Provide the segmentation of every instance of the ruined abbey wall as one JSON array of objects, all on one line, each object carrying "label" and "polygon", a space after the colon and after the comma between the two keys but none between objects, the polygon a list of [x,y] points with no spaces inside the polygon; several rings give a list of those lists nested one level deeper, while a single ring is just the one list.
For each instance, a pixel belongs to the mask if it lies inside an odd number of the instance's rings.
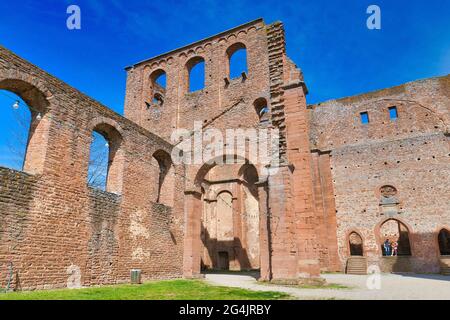
[{"label": "ruined abbey wall", "polygon": [[[23,173],[0,167],[0,247],[1,279],[5,279],[11,261],[15,288],[37,288],[64,287],[79,280],[82,285],[128,282],[131,268],[141,269],[144,279],[200,276],[201,268],[261,269],[261,280],[280,280],[317,279],[321,271],[345,271],[348,256],[362,253],[371,265],[377,265],[384,271],[439,272],[439,252],[437,234],[441,228],[450,228],[449,196],[449,76],[413,82],[389,89],[308,106],[306,100],[308,91],[301,70],[287,57],[283,25],[279,22],[267,25],[260,19],[128,67],[124,118],[5,49],[0,47],[0,88],[17,93],[31,106],[32,120]],[[229,155],[240,163],[220,164],[201,162],[180,164],[171,162],[170,153],[181,144],[170,139],[175,129],[184,129],[191,137],[213,128],[226,137],[226,129],[278,130],[278,152],[270,154],[272,161],[263,163],[235,150],[227,150],[227,141],[223,142],[223,153],[215,155],[215,161]],[[89,150],[93,130],[108,139],[110,155],[106,192],[87,186]],[[229,59],[234,51],[246,48],[248,72],[230,78]],[[189,92],[189,70],[199,61],[205,62],[205,87],[200,90]],[[383,257],[381,245],[386,237],[402,238],[401,257]],[[165,87],[155,80],[166,73]],[[390,120],[389,113],[394,106],[398,117]],[[200,140],[200,146],[207,147],[211,141]],[[247,147],[258,144],[247,138]],[[363,115],[368,116],[368,123],[360,122]]]},{"label": "ruined abbey wall", "polygon": [[[265,279],[273,278],[286,279],[319,276],[320,264],[325,265],[330,262],[336,269],[337,261],[336,255],[321,241],[322,225],[333,228],[332,219],[325,210],[322,200],[315,200],[315,192],[321,195],[321,190],[314,190],[312,166],[313,160],[309,147],[309,127],[305,96],[306,89],[301,72],[286,55],[283,25],[279,22],[268,25],[259,19],[187,46],[128,67],[127,88],[125,107],[125,116],[167,139],[175,129],[186,129],[194,135],[199,129],[194,130],[194,121],[200,121],[202,131],[211,127],[223,133],[228,129],[276,129],[280,131],[279,152],[276,163],[270,164],[270,175],[266,170],[265,164],[254,162],[246,155],[238,155],[256,168],[258,179],[257,183],[260,217],[259,222],[259,243],[259,247],[252,250],[260,252],[261,277]],[[187,213],[185,259],[185,273],[194,275],[200,272],[202,245],[199,240],[203,226],[201,220],[209,185],[205,178],[212,167],[200,162],[186,166],[185,209]],[[229,74],[229,55],[239,48],[246,48],[248,72],[233,79]],[[205,87],[201,90],[189,92],[189,70],[197,61],[205,61]],[[262,121],[259,117],[258,104],[261,100],[269,108],[268,121]],[[233,213],[240,220],[245,212],[239,210],[239,199],[235,198],[232,203]],[[162,73],[166,73],[166,85],[163,91],[154,80]],[[231,243],[237,253],[242,241],[240,237],[236,237]],[[235,156],[237,152],[225,150],[222,154]],[[321,247],[321,258],[316,254],[319,243]],[[240,265],[236,260],[231,265]],[[206,146],[207,142],[203,141],[201,145]],[[218,177],[217,181],[227,179]],[[231,184],[229,192],[233,194]]]},{"label": "ruined abbey wall", "polygon": [[[0,255],[2,287],[6,285],[10,261],[13,265],[13,288],[33,288],[66,287],[68,279],[75,282],[80,276],[81,285],[102,284],[128,281],[132,267],[142,269],[144,279],[157,278],[180,277],[182,273],[183,229],[183,166],[177,166],[174,182],[170,189],[175,199],[171,207],[155,203],[155,199],[159,170],[153,163],[152,154],[159,149],[170,153],[172,146],[160,138],[110,110],[3,48],[0,48],[0,88],[9,90],[21,96],[32,107],[33,120],[24,173],[0,167]],[[105,133],[115,154],[109,173],[110,192],[92,189],[87,184],[88,163],[91,135],[94,128]],[[41,112],[42,120],[36,120],[36,111]]]},{"label": "ruined abbey wall", "polygon": [[[438,233],[443,228],[449,228],[450,220],[449,198],[450,156],[449,137],[450,77],[446,76],[412,82],[399,86],[357,96],[330,101],[310,106],[311,134],[311,148],[329,152],[331,175],[336,209],[338,248],[342,271],[350,254],[349,243],[349,235],[353,232],[359,233],[363,241],[364,256],[367,256],[369,265],[378,265],[382,271],[398,271],[439,272],[439,258]],[[412,255],[398,258],[383,258],[381,245],[385,236],[380,229],[382,224],[389,219],[396,219],[403,223],[408,229]],[[386,212],[380,191],[386,185],[396,188],[394,206]],[[398,119],[390,119],[389,108],[396,106]],[[369,123],[363,124],[360,118],[362,112],[368,112]]]}]

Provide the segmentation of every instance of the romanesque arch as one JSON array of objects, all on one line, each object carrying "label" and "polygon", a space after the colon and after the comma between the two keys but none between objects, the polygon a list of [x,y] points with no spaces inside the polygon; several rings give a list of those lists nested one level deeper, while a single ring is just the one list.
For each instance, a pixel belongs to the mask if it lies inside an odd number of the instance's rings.
[{"label": "romanesque arch", "polygon": [[448,229],[444,228],[443,228],[439,231],[438,236],[438,238],[439,252],[441,256],[446,255],[450,255],[450,232]]},{"label": "romanesque arch", "polygon": [[407,225],[398,219],[391,218],[382,222],[379,227],[380,248],[383,256],[392,255],[392,251],[386,252],[384,244],[387,239],[391,244],[397,241],[398,245],[398,249],[397,256],[411,256],[411,250],[410,231]]},{"label": "romanesque arch", "polygon": [[[99,134],[107,141],[108,155],[105,191],[118,194],[122,193],[123,175],[124,156],[123,143],[123,138],[116,124],[110,120],[94,119],[91,125],[91,133],[97,132]],[[90,146],[92,147],[92,135]],[[92,148],[89,153],[93,152]]]},{"label": "romanesque arch", "polygon": [[359,233],[355,231],[353,231],[348,234],[348,244],[349,252],[350,256],[363,256],[364,254],[364,244],[363,239]]},{"label": "romanesque arch", "polygon": [[231,79],[240,77],[244,73],[248,74],[247,49],[244,43],[240,42],[236,42],[227,48],[226,53],[228,64],[228,78]]},{"label": "romanesque arch", "polygon": [[150,85],[149,83],[150,89],[150,96],[147,103],[147,107],[156,107],[158,108],[163,107],[165,101],[167,76],[165,71],[162,69],[157,69],[151,73],[149,79]]},{"label": "romanesque arch", "polygon": [[185,78],[186,88],[186,92],[193,92],[201,90],[205,87],[206,78],[205,73],[205,59],[200,56],[196,56],[189,59],[186,63],[186,73]]},{"label": "romanesque arch", "polygon": [[157,186],[155,194],[155,199],[153,199],[156,203],[160,203],[173,208],[174,199],[175,181],[175,169],[170,156],[166,151],[162,150],[157,150],[153,155],[152,163],[154,168],[157,168]]},{"label": "romanesque arch", "polygon": [[[10,91],[18,96],[26,103],[31,116],[29,127],[23,129],[28,130],[28,136],[26,139],[26,146],[22,169],[24,172],[32,174],[41,174],[44,169],[44,164],[46,157],[50,123],[50,119],[48,111],[50,105],[47,98],[51,93],[45,92],[29,82],[19,79],[9,79],[0,80],[0,90]],[[20,107],[16,100],[14,103],[15,109]],[[29,124],[23,124],[26,126]]]},{"label": "romanesque arch", "polygon": [[263,186],[259,184],[259,175],[256,166],[244,160],[244,163],[229,163],[217,161],[212,161],[198,168],[195,179],[195,183],[198,187],[197,191],[187,192],[186,201],[188,207],[186,245],[185,246],[185,275],[200,273],[200,264],[203,269],[224,269],[228,267],[233,270],[240,270],[259,269],[261,264],[260,248],[261,234],[260,212],[266,209],[264,199],[261,195],[266,192]]}]

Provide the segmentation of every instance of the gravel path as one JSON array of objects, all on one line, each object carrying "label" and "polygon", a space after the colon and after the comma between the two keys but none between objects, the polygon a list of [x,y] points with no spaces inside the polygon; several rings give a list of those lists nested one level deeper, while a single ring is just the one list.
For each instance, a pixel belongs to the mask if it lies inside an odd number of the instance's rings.
[{"label": "gravel path", "polygon": [[257,291],[273,291],[286,292],[299,299],[345,299],[368,300],[392,299],[399,300],[425,300],[429,299],[450,300],[450,276],[434,275],[404,274],[380,274],[380,289],[368,289],[366,284],[369,276],[338,274],[323,274],[322,277],[326,279],[327,283],[341,284],[350,288],[342,289],[302,289],[293,287],[285,286],[262,284],[258,283],[255,279],[255,275],[249,274],[206,274],[205,277],[210,284],[244,288]]}]

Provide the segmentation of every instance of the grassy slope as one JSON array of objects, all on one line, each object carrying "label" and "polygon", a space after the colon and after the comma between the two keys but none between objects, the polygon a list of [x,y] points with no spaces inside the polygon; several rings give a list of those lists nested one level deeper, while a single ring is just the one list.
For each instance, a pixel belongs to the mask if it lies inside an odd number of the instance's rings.
[{"label": "grassy slope", "polygon": [[19,292],[15,292],[0,294],[0,300],[175,300],[179,299],[196,300],[221,300],[225,299],[234,300],[241,300],[254,299],[261,300],[290,298],[287,294],[276,292],[259,292],[241,289],[216,286],[211,286],[200,280],[170,280],[166,281],[160,281],[150,282],[140,285],[124,285],[95,287],[79,289],[68,289],[39,291]]}]

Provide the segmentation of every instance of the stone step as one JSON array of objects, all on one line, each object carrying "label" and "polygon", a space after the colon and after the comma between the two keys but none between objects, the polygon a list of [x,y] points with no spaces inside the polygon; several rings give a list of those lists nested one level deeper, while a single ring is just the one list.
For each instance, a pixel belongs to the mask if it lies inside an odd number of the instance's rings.
[{"label": "stone step", "polygon": [[351,257],[347,259],[346,273],[348,274],[352,274],[363,275],[367,274],[367,259],[364,257]]},{"label": "stone step", "polygon": [[441,274],[446,275],[450,275],[450,266],[441,266]]}]

